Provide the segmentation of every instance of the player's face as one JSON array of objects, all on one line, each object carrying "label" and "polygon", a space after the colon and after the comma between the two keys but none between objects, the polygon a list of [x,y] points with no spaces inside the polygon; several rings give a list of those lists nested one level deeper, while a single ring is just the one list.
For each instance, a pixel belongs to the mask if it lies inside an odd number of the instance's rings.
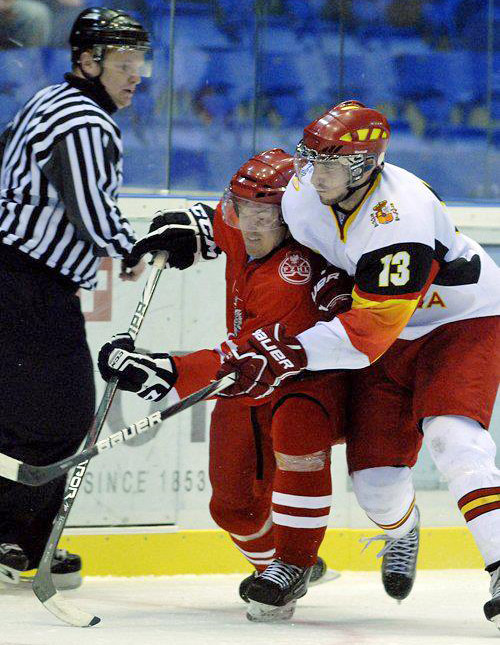
[{"label": "player's face", "polygon": [[347,197],[349,185],[349,172],[348,168],[337,161],[330,161],[328,162],[317,162],[313,164],[313,170],[311,178],[311,182],[317,192],[322,203],[328,205],[340,202]]},{"label": "player's face", "polygon": [[131,103],[137,86],[141,81],[141,76],[146,76],[151,73],[144,58],[144,52],[131,49],[117,49],[109,48],[106,52],[103,65],[103,72],[100,79],[110,97],[119,109],[129,106]]},{"label": "player's face", "polygon": [[248,255],[256,259],[264,257],[268,254],[282,242],[286,235],[287,230],[286,226],[281,223],[280,216],[280,210],[278,206],[270,204],[255,203],[245,200],[238,200],[238,213],[239,225]]}]

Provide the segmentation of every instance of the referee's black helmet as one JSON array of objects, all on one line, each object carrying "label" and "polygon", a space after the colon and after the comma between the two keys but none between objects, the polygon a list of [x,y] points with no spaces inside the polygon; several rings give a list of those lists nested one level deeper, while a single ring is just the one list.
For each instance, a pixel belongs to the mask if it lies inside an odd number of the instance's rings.
[{"label": "referee's black helmet", "polygon": [[116,10],[103,7],[86,8],[79,14],[73,26],[69,40],[72,52],[72,62],[76,63],[82,51],[99,47],[105,48],[106,46],[125,47],[147,51],[151,49],[150,37],[146,29],[135,19],[121,10]]}]

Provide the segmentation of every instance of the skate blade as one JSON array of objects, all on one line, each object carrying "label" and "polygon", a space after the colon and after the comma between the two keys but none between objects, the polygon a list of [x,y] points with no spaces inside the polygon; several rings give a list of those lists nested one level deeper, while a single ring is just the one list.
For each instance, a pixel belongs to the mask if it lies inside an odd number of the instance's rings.
[{"label": "skate blade", "polygon": [[[58,590],[70,590],[79,588],[82,584],[82,577],[80,571],[62,574],[51,574],[54,585]],[[20,581],[24,583],[32,583],[37,570],[33,570],[21,574]]]},{"label": "skate blade", "polygon": [[489,620],[494,623],[498,630],[500,630],[500,614],[498,614]]},{"label": "skate blade", "polygon": [[11,585],[18,585],[20,578],[20,573],[18,570],[8,567],[4,565],[0,565],[0,582],[5,583]]},{"label": "skate blade", "polygon": [[251,600],[246,614],[248,620],[255,622],[274,622],[285,621],[291,619],[294,613],[296,604],[296,600],[293,600],[283,606],[278,606],[268,605]]},{"label": "skate blade", "polygon": [[332,581],[339,578],[341,575],[341,573],[335,570],[331,569],[327,569],[324,575],[320,578],[314,581],[310,581],[308,586],[311,587],[315,586]]}]

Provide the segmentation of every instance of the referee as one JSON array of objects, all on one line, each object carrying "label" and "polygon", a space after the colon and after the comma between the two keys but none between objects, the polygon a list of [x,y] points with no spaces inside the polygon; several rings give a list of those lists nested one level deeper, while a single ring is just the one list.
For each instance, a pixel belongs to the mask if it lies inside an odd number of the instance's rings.
[{"label": "referee", "polygon": [[[129,106],[141,77],[148,74],[149,35],[141,25],[124,12],[95,7],[81,12],[71,31],[72,73],[65,74],[65,82],[44,88],[33,96],[16,115],[0,139],[0,345],[2,353],[0,365],[0,451],[32,464],[45,465],[75,452],[91,426],[95,404],[93,369],[77,289],[95,289],[96,275],[102,257],[127,258],[136,238],[128,221],[120,213],[116,201],[122,177],[122,147],[119,129],[111,116],[116,110]],[[65,477],[37,488],[26,487],[0,478],[0,580],[16,583],[20,572],[37,567],[64,494]],[[80,585],[80,557],[57,549],[52,568],[56,583],[65,588]],[[121,279],[134,281],[143,270],[142,263],[128,270],[122,265]]]}]

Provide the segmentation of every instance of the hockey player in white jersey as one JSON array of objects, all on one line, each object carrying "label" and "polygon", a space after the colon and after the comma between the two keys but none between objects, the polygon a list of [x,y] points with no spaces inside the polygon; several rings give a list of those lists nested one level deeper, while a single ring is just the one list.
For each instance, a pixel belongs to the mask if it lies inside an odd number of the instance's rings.
[{"label": "hockey player in white jersey", "polygon": [[387,593],[400,600],[408,595],[415,579],[419,522],[410,468],[415,464],[423,437],[434,461],[449,486],[481,552],[491,579],[491,599],[484,606],[485,616],[500,626],[500,472],[495,465],[496,448],[488,429],[499,381],[500,270],[476,242],[457,231],[442,202],[426,183],[406,170],[383,162],[391,130],[384,115],[356,101],[347,101],[329,110],[307,127],[296,151],[296,171],[283,196],[282,211],[293,237],[354,277],[353,309],[290,338],[279,323],[257,331],[238,356],[228,356],[218,376],[237,370],[240,378],[227,392],[238,397],[251,389],[254,397],[280,385],[285,377],[307,370],[344,369],[357,370],[351,405],[347,453],[354,490],[361,506],[384,533],[376,538],[384,541],[382,575]]}]

